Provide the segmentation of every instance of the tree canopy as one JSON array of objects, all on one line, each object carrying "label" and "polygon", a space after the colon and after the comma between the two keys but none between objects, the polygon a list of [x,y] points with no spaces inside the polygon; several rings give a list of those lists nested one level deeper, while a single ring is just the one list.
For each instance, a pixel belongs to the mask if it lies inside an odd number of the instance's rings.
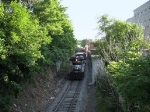
[{"label": "tree canopy", "polygon": [[143,30],[141,26],[137,24],[133,24],[125,22],[119,20],[111,19],[108,18],[108,15],[104,15],[99,19],[98,23],[99,27],[99,34],[103,34],[105,36],[99,40],[98,39],[95,43],[95,47],[96,45],[98,49],[98,54],[102,57],[103,61],[109,63],[106,69],[107,72],[112,81],[111,86],[115,87],[119,95],[122,97],[123,101],[122,101],[124,108],[124,110],[132,111],[141,112],[149,111],[149,107],[150,103],[148,100],[149,96],[150,97],[149,93],[150,89],[148,88],[150,80],[149,75],[149,65],[150,60],[149,55],[147,56],[143,56],[141,50],[146,49],[148,50],[150,48],[149,43],[144,40],[143,35]]},{"label": "tree canopy", "polygon": [[[18,96],[18,95],[23,88],[21,84],[28,82],[31,78],[39,73],[42,73],[48,67],[55,66],[56,62],[66,60],[72,55],[73,51],[76,47],[76,40],[73,33],[73,28],[68,16],[65,12],[66,8],[62,6],[58,0],[39,0],[37,1],[33,0],[27,1],[29,0],[17,1],[12,0],[8,1],[2,0],[2,3],[0,5],[0,89],[0,104],[0,108],[5,112],[9,112],[11,103],[13,98]],[[27,6],[31,5],[34,11],[31,11],[31,7]]]}]

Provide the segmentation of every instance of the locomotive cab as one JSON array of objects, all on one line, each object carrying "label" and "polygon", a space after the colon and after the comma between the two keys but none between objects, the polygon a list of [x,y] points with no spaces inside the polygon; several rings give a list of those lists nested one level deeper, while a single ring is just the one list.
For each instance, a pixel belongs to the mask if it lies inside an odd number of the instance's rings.
[{"label": "locomotive cab", "polygon": [[86,62],[86,53],[84,52],[78,52],[74,55],[77,57],[81,57],[79,58],[84,62]]}]

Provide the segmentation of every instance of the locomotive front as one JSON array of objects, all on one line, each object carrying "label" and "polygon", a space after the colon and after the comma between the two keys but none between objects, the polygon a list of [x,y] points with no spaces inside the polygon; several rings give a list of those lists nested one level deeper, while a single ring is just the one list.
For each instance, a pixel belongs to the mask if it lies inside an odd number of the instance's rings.
[{"label": "locomotive front", "polygon": [[73,56],[75,57],[70,58],[71,63],[72,61],[72,65],[69,75],[70,75],[70,79],[83,79],[84,78],[85,66],[85,58],[83,58],[84,54],[80,55],[82,54],[78,55]]}]

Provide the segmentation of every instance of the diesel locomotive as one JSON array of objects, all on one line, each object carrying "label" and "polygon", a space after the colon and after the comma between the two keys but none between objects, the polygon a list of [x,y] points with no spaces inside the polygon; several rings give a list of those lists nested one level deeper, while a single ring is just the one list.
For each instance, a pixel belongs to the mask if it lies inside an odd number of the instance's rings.
[{"label": "diesel locomotive", "polygon": [[69,74],[70,79],[83,79],[84,77],[85,72],[86,58],[86,53],[84,52],[76,52],[76,54],[72,57],[69,59],[70,63],[70,67]]}]

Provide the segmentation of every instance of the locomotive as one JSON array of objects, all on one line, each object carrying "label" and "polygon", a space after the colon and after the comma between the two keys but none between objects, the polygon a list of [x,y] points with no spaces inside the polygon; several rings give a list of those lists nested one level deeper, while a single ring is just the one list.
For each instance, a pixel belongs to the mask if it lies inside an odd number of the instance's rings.
[{"label": "locomotive", "polygon": [[84,52],[76,52],[76,54],[68,60],[70,60],[70,66],[69,75],[70,79],[83,79],[84,77],[85,70],[86,58],[86,53]]}]

